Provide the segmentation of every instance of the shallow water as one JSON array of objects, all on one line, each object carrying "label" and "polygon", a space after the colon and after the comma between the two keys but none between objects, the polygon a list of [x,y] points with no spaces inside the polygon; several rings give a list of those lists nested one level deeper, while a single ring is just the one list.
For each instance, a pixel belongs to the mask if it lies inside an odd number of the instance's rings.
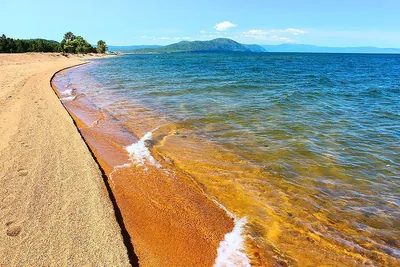
[{"label": "shallow water", "polygon": [[[246,249],[253,265],[357,265],[361,264],[394,265],[399,263],[400,255],[400,103],[400,55],[306,54],[241,54],[183,54],[129,55],[94,61],[90,64],[72,69],[55,79],[64,102],[73,101],[74,97],[84,97],[95,109],[103,111],[120,126],[140,139],[149,131],[153,131],[154,152],[164,157],[178,169],[188,174],[211,196],[239,218],[247,217],[246,232],[248,237]],[[89,117],[87,124],[96,122]]]}]

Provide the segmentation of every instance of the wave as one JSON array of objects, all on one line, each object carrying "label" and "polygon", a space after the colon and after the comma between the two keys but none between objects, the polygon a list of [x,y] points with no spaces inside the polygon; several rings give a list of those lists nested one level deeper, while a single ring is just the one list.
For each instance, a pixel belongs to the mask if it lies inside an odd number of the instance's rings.
[{"label": "wave", "polygon": [[75,99],[75,96],[68,96],[70,97],[65,97],[59,99],[63,102],[71,101]]},{"label": "wave", "polygon": [[146,162],[156,167],[156,168],[160,168],[161,164],[152,156],[150,151],[148,148],[147,143],[152,140],[152,132],[156,130],[157,130],[157,128],[152,131],[147,132],[138,142],[134,143],[127,147],[126,148],[132,160],[136,162],[138,166],[144,166],[146,170],[147,169],[145,165]]},{"label": "wave", "polygon": [[62,97],[59,99],[64,102],[71,101],[75,99],[77,97],[74,94],[74,89],[68,89],[61,92],[61,95],[65,97]]},{"label": "wave", "polygon": [[234,226],[233,230],[225,235],[224,240],[220,244],[217,250],[217,257],[215,261],[214,267],[234,267],[239,266],[246,267],[250,267],[250,261],[245,252],[244,251],[244,240],[243,233],[244,227],[247,221],[246,217],[239,219],[235,219]]},{"label": "wave", "polygon": [[234,221],[234,227],[232,231],[224,235],[224,240],[220,242],[220,244],[217,250],[217,257],[215,261],[214,267],[235,267],[239,266],[244,267],[251,267],[250,261],[245,252],[244,243],[243,231],[247,221],[246,217],[239,219],[225,207],[217,201],[213,200],[215,204],[225,211],[229,217],[231,217]]}]

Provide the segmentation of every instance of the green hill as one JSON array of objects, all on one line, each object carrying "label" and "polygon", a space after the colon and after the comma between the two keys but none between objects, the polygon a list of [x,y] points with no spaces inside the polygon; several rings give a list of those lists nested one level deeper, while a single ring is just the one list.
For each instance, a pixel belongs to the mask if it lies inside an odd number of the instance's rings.
[{"label": "green hill", "polygon": [[163,47],[160,45],[138,45],[122,46],[118,46],[108,45],[108,49],[109,51],[126,53],[130,53],[135,51],[136,50],[149,49],[153,49]]},{"label": "green hill", "polygon": [[224,38],[213,39],[215,40],[205,41],[181,41],[181,42],[156,48],[139,49],[133,52],[137,53],[160,53],[183,52],[266,52],[265,49],[260,46],[256,45],[244,45],[230,39]]}]

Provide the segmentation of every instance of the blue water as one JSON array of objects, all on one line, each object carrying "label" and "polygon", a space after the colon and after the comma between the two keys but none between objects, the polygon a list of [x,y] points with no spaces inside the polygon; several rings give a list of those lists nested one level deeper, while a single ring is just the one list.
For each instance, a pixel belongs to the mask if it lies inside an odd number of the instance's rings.
[{"label": "blue water", "polygon": [[[268,176],[260,175],[260,180],[268,180],[268,186],[284,194],[291,207],[277,204],[278,214],[285,209],[291,217],[294,211],[301,225],[312,225],[305,231],[314,231],[336,245],[343,246],[363,255],[376,264],[392,264],[400,255],[400,55],[327,54],[241,53],[196,53],[192,54],[178,53],[157,55],[127,55],[95,61],[91,64],[75,70],[80,84],[85,84],[84,94],[92,97],[97,105],[115,115],[128,114],[130,105],[139,105],[145,108],[147,116],[160,116],[166,121],[191,129],[196,135],[246,160],[250,164],[264,169]],[[268,201],[268,197],[262,198],[262,186],[240,181],[245,191],[258,191],[253,204],[261,207]],[[270,240],[275,246],[281,247],[284,255],[285,246],[276,241]],[[268,234],[268,221],[258,223],[264,225]],[[313,219],[307,218],[312,214],[320,214]],[[288,223],[293,219],[281,219]]]}]

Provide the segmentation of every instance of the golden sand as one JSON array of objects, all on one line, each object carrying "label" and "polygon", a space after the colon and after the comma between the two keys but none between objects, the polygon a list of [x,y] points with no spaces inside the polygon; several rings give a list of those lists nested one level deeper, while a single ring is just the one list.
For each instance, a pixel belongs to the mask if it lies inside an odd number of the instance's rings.
[{"label": "golden sand", "polygon": [[49,84],[49,80],[57,70],[70,66],[82,63],[81,58],[77,57],[67,58],[58,54],[0,54],[0,232],[0,266],[81,266],[85,265],[128,266],[129,260],[118,223],[99,169],[74,125],[70,117],[60,103]]},{"label": "golden sand", "polygon": [[[182,172],[178,172],[173,164],[163,164],[162,168],[158,168],[151,165],[139,166],[133,164],[129,167],[115,168],[120,165],[131,162],[125,147],[138,140],[135,136],[126,132],[123,128],[100,111],[92,108],[83,97],[73,101],[64,103],[77,124],[82,134],[105,172],[110,179],[110,183],[130,235],[141,266],[169,266],[173,267],[186,266],[213,266],[217,255],[217,249],[225,234],[231,231],[233,227],[233,220],[208,197],[198,185]],[[160,163],[164,160],[154,155]]]}]

